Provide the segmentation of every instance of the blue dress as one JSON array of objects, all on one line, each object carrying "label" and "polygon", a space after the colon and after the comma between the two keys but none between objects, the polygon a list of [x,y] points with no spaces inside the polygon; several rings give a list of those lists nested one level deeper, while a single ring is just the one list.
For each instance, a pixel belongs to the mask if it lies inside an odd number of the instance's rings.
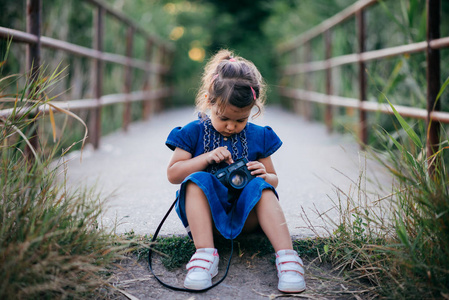
[{"label": "blue dress", "polygon": [[[240,234],[250,212],[260,199],[264,189],[271,189],[277,197],[276,189],[261,178],[256,178],[251,181],[247,185],[232,203],[228,199],[228,189],[212,174],[217,170],[225,167],[227,163],[223,162],[221,164],[209,165],[206,170],[193,173],[186,177],[177,193],[178,200],[175,206],[176,211],[191,238],[185,210],[185,199],[186,185],[190,180],[203,190],[208,200],[215,225],[218,231],[227,239],[233,239]],[[281,147],[282,142],[269,125],[264,127],[248,122],[243,131],[226,138],[216,131],[213,127],[210,118],[194,120],[183,127],[177,127],[172,130],[167,138],[166,145],[173,150],[178,147],[190,153],[194,157],[213,150],[219,147],[226,146],[231,153],[234,161],[245,156],[249,162],[270,156]]]}]

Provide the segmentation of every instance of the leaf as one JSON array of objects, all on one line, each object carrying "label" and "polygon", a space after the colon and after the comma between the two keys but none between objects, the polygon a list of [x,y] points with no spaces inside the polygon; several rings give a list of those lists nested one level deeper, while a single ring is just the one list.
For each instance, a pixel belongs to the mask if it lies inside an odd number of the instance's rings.
[{"label": "leaf", "polygon": [[402,219],[398,219],[395,228],[396,226],[396,232],[398,236],[398,237],[402,244],[408,247],[410,247],[410,242],[407,235],[405,226]]},{"label": "leaf", "polygon": [[324,250],[325,254],[328,254],[329,250],[329,245],[327,244],[325,245],[324,246]]},{"label": "leaf", "polygon": [[56,128],[55,121],[54,117],[53,108],[50,107],[49,112],[50,120],[52,129],[53,137],[53,142],[56,142]]},{"label": "leaf", "polygon": [[[74,118],[77,120],[84,126],[85,130],[84,136],[81,141],[82,141],[82,144],[81,149],[85,148],[84,147],[85,142],[87,139],[88,130],[88,126],[85,123],[80,117],[73,113],[68,110],[64,109],[52,104],[53,103],[48,102],[47,104],[53,108],[58,111]],[[82,160],[82,154],[81,152],[80,161]]]},{"label": "leaf", "polygon": [[383,130],[385,134],[387,134],[399,150],[403,150],[403,146],[392,136],[390,135],[386,129],[382,128],[382,130]]},{"label": "leaf", "polygon": [[436,101],[434,102],[437,102],[444,91],[449,84],[449,77],[448,77],[443,84],[436,98]]},{"label": "leaf", "polygon": [[391,89],[392,89],[393,85],[400,74],[404,61],[403,60],[399,60],[397,64],[395,66],[391,74],[383,91],[385,93],[383,94],[388,94]]},{"label": "leaf", "polygon": [[41,163],[40,159],[34,148],[31,144],[28,138],[24,135],[22,131],[14,125],[12,125],[12,128],[24,139],[25,143],[26,143],[33,154],[35,158],[36,162],[37,161],[40,165]]},{"label": "leaf", "polygon": [[449,149],[449,146],[445,146],[447,147],[444,147],[440,149],[429,157],[428,158],[429,160],[433,160],[440,155],[442,155],[440,154],[444,151],[443,150]]},{"label": "leaf", "polygon": [[397,111],[392,104],[384,94],[385,99],[387,100],[389,104],[392,109],[395,116],[401,125],[401,126],[405,131],[409,137],[414,143],[417,147],[422,148],[423,146],[421,141],[416,133],[412,128],[402,117]]}]

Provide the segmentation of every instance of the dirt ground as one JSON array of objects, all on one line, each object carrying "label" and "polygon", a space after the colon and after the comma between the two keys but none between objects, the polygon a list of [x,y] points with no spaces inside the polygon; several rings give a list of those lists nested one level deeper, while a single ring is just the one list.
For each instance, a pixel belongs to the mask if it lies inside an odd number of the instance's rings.
[{"label": "dirt ground", "polygon": [[[306,278],[307,290],[300,294],[285,294],[277,291],[277,279],[274,261],[274,255],[265,255],[238,253],[235,249],[228,275],[224,281],[216,287],[203,293],[193,293],[174,291],[164,287],[152,276],[149,270],[147,261],[137,261],[135,257],[131,256],[119,262],[109,281],[117,290],[107,298],[114,299],[187,299],[189,300],[202,299],[274,299],[284,297],[315,299],[371,299],[375,298],[369,286],[365,286],[355,281],[344,280],[343,276],[335,273],[329,265],[320,263],[319,258],[312,260],[304,259]],[[153,268],[160,279],[171,285],[182,287],[186,272],[184,267],[169,272],[162,264],[159,256],[154,256],[153,261]],[[214,282],[223,277],[230,252],[220,253],[219,274],[214,278]]]}]

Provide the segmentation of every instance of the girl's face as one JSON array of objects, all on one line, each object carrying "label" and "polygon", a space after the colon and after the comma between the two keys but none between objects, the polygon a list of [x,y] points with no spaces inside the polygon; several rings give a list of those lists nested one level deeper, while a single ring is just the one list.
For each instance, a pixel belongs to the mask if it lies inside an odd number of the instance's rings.
[{"label": "girl's face", "polygon": [[252,106],[248,106],[243,108],[239,108],[235,106],[228,104],[222,112],[219,112],[217,106],[212,106],[211,109],[211,117],[210,117],[212,125],[216,131],[218,131],[222,136],[228,137],[234,134],[239,133],[245,128],[251,112]]}]

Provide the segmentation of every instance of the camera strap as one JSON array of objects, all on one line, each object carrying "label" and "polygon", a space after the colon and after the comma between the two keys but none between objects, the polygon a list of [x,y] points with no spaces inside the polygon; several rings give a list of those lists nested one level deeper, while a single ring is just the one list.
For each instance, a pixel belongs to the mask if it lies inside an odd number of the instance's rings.
[{"label": "camera strap", "polygon": [[155,232],[151,241],[151,244],[149,248],[148,259],[149,268],[152,274],[160,284],[161,284],[165,287],[178,291],[191,292],[204,292],[208,290],[213,288],[222,282],[227,276],[231,261],[233,253],[233,239],[231,239],[231,251],[229,259],[227,265],[225,273],[222,278],[211,286],[207,288],[199,290],[195,290],[173,286],[172,286],[164,282],[154,273],[152,265],[152,254],[153,250],[152,246],[155,242],[160,230],[162,226],[174,207],[178,198],[176,198],[158,226]]}]

